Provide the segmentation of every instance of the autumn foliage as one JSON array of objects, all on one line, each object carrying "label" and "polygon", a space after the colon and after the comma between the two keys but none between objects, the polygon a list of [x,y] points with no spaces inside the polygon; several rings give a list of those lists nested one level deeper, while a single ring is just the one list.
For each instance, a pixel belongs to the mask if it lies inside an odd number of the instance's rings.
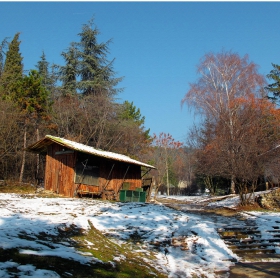
[{"label": "autumn foliage", "polygon": [[196,166],[196,172],[205,178],[221,177],[226,178],[232,183],[224,188],[226,192],[238,191],[241,199],[241,204],[246,204],[250,200],[244,195],[255,190],[260,180],[269,173],[274,177],[278,174],[272,174],[272,164],[279,155],[278,147],[279,137],[280,112],[273,104],[263,97],[263,90],[265,83],[264,78],[257,73],[257,66],[248,60],[248,56],[241,58],[236,54],[225,52],[219,54],[207,54],[202,60],[198,70],[200,77],[196,83],[190,84],[190,89],[182,101],[194,106],[203,117],[201,126],[193,130],[190,136],[194,141],[197,159]]}]

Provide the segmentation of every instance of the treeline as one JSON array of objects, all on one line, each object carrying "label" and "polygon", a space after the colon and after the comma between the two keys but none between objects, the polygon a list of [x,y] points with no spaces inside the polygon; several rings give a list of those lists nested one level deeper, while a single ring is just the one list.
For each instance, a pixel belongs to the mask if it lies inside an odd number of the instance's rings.
[{"label": "treeline", "polygon": [[108,59],[110,40],[104,43],[98,42],[99,31],[91,19],[87,24],[83,25],[80,33],[78,42],[71,42],[67,50],[61,53],[64,60],[64,65],[50,65],[44,52],[32,70],[25,74],[22,61],[23,57],[20,51],[20,33],[15,34],[14,38],[9,43],[7,38],[3,40],[0,47],[0,180],[34,181],[35,177],[40,176],[41,160],[34,155],[24,152],[25,148],[48,134],[59,136],[104,150],[118,152],[141,160],[146,153],[152,140],[147,129],[143,126],[145,119],[138,108],[131,102],[126,101],[121,104],[115,101],[117,96],[122,90],[118,86],[123,77],[117,77],[113,67],[114,60],[110,61]]}]

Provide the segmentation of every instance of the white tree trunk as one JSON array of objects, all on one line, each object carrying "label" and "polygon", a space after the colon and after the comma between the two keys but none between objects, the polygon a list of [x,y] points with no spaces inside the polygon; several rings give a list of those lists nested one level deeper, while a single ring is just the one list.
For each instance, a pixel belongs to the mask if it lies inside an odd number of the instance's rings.
[{"label": "white tree trunk", "polygon": [[230,194],[235,194],[235,186],[234,177],[233,175],[231,179]]},{"label": "white tree trunk", "polygon": [[23,151],[23,155],[21,168],[19,180],[19,183],[22,183],[23,179],[23,177],[25,166],[26,152],[25,148],[26,150],[26,135],[27,137],[26,127],[24,127],[24,136]]}]

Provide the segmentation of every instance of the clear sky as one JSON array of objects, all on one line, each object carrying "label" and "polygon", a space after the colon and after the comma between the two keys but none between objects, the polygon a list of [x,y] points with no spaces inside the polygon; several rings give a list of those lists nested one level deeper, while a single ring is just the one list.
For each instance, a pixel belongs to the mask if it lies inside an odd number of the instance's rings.
[{"label": "clear sky", "polygon": [[61,52],[66,50],[70,43],[79,40],[78,34],[81,30],[82,25],[86,23],[94,16],[96,25],[100,31],[99,42],[104,42],[111,39],[109,59],[115,58],[114,68],[118,77],[123,76],[124,80],[119,86],[125,89],[118,97],[120,102],[125,100],[132,101],[145,117],[145,126],[150,129],[152,133],[158,134],[162,132],[170,133],[176,140],[185,141],[189,129],[193,124],[195,119],[186,106],[181,107],[181,101],[188,89],[189,83],[197,81],[196,67],[203,55],[208,52],[219,52],[223,50],[235,52],[242,56],[248,54],[251,61],[259,65],[259,73],[266,75],[273,69],[271,63],[280,64],[280,2],[0,2],[0,42],[6,37],[12,39],[16,32],[20,32],[21,43],[20,48],[25,70],[34,69],[44,50],[47,59],[50,63],[63,64]]}]

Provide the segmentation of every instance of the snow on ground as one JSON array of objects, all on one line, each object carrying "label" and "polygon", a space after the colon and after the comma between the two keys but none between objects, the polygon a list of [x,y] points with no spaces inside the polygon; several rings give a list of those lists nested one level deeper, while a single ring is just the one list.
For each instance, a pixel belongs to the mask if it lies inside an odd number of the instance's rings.
[{"label": "snow on ground", "polygon": [[[243,214],[249,218],[255,220],[256,224],[261,231],[263,232],[262,237],[264,239],[270,239],[271,237],[271,232],[269,232],[275,230],[274,226],[280,226],[280,213],[276,212],[278,213],[262,212],[251,211],[249,212],[244,212]],[[276,254],[280,254],[280,247],[278,246],[275,247]]]},{"label": "snow on ground", "polygon": [[[209,202],[212,206],[222,207],[226,204],[225,203],[231,208],[233,208],[237,206],[239,202],[239,196],[237,195],[229,195],[223,196],[213,197],[209,195],[200,195],[184,196],[172,195],[174,196],[158,195],[157,198],[172,202],[172,201],[176,201],[184,203],[189,203],[193,205],[197,204],[201,205],[206,204],[210,206]],[[215,198],[218,198],[218,201],[216,201],[215,200]],[[211,201],[215,201],[215,202],[210,203]]]},{"label": "snow on ground", "polygon": [[[85,199],[57,198],[42,198],[27,196],[21,196],[17,194],[0,194],[0,249],[18,248],[21,253],[45,256],[59,256],[65,258],[73,259],[82,263],[96,262],[100,260],[83,254],[67,243],[54,243],[52,249],[36,238],[25,240],[21,235],[28,234],[29,236],[42,234],[57,235],[59,230],[74,225],[85,230],[89,229],[89,221],[100,231],[114,238],[115,242],[123,242],[136,233],[143,238],[142,251],[152,250],[151,243],[162,244],[156,252],[157,260],[154,267],[158,267],[170,277],[178,278],[183,277],[217,277],[217,271],[227,271],[232,264],[230,260],[239,259],[225,245],[216,231],[219,221],[182,211],[174,210],[159,204],[137,203],[112,203],[104,201]],[[34,265],[20,265],[11,260],[7,262],[0,262],[0,277],[60,277],[55,271],[37,269]],[[264,219],[269,227],[270,220],[279,219],[279,214],[261,214],[254,212],[253,217],[261,226]],[[18,267],[20,273],[16,275],[10,275],[7,269],[12,267]],[[172,239],[176,242],[181,241],[180,246],[169,246],[164,242]],[[205,197],[183,197],[187,200],[197,201],[205,199]],[[115,261],[122,257],[116,256]],[[231,205],[237,202],[233,199]],[[222,222],[227,223],[224,219]]]},{"label": "snow on ground", "polygon": [[[236,208],[240,202],[239,195],[231,194],[233,195],[229,195],[214,197],[209,196],[211,195],[203,195],[185,196],[181,196],[173,195],[175,196],[158,195],[157,197],[161,199],[173,201],[175,200],[176,201],[184,203],[189,203],[193,205],[200,204],[198,205],[203,205],[203,204],[211,207],[219,207]],[[247,194],[247,197],[253,202],[258,195],[271,192],[272,188],[271,190],[256,192],[251,194]]]}]

